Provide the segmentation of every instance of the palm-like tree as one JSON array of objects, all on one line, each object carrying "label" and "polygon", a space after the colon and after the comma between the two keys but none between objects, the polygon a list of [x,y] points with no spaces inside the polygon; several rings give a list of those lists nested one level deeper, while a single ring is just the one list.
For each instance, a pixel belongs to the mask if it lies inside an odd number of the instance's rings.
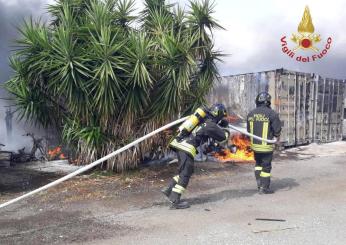
[{"label": "palm-like tree", "polygon": [[[215,63],[221,55],[214,50],[212,32],[216,28],[223,28],[212,18],[213,6],[208,0],[201,2],[190,2],[190,11],[186,12],[177,6],[166,4],[164,0],[146,0],[144,10],[137,16],[133,16],[134,0],[58,0],[56,4],[48,6],[48,10],[52,17],[50,23],[43,24],[32,20],[25,22],[21,30],[22,37],[17,42],[16,49],[11,59],[11,64],[16,74],[6,84],[7,89],[14,97],[22,118],[32,120],[44,126],[52,126],[58,129],[62,136],[78,155],[80,162],[88,162],[112,151],[180,115],[188,113],[204,102],[204,98],[218,77]],[[106,168],[118,171],[136,167],[145,152],[149,151],[163,140],[160,135],[106,163]]]}]

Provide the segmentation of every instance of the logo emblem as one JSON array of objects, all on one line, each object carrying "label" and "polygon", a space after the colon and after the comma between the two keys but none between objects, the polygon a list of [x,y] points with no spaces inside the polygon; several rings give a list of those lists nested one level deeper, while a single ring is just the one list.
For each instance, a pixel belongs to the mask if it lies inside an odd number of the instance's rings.
[{"label": "logo emblem", "polygon": [[292,50],[295,51],[301,49],[305,50],[306,49],[310,49],[316,52],[319,50],[314,45],[314,44],[320,42],[321,38],[319,34],[314,34],[314,25],[313,25],[311,16],[310,11],[308,6],[306,6],[304,12],[301,22],[299,24],[298,29],[298,33],[300,34],[292,34],[291,40],[298,45]]},{"label": "logo emblem", "polygon": [[[328,37],[326,44],[321,48],[316,47],[318,46],[322,39],[320,34],[315,33],[315,28],[313,24],[311,14],[308,6],[306,6],[304,12],[303,16],[298,26],[298,33],[293,33],[290,39],[296,46],[292,48],[288,47],[287,41],[286,40],[286,36],[283,36],[280,41],[281,41],[282,50],[287,56],[291,58],[295,58],[299,62],[311,62],[316,61],[324,57],[328,52],[331,46],[332,38]],[[314,51],[314,54],[310,56],[295,54],[299,51],[303,51],[305,55],[306,51]]]}]

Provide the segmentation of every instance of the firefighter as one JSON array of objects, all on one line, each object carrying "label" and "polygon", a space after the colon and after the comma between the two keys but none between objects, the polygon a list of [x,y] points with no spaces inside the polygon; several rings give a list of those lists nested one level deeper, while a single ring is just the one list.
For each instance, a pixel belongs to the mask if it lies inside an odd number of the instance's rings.
[{"label": "firefighter", "polygon": [[[257,107],[249,113],[247,117],[247,131],[257,136],[261,137],[265,139],[271,139],[276,138],[278,143],[281,131],[281,123],[278,115],[275,111],[271,109],[271,97],[269,93],[265,92],[262,92],[257,95],[255,102]],[[271,171],[272,167],[271,164],[273,155],[274,145],[266,142],[251,138],[251,148],[254,152],[255,162],[256,160],[255,171],[255,175],[259,192],[259,194],[272,194],[273,192],[270,188],[270,183]]]},{"label": "firefighter", "polygon": [[191,207],[188,202],[180,200],[181,194],[185,191],[194,170],[194,158],[197,153],[196,148],[210,138],[220,142],[227,140],[229,135],[229,132],[221,127],[227,127],[228,123],[224,118],[227,114],[224,104],[215,104],[209,109],[203,108],[198,108],[194,114],[189,117],[179,128],[178,135],[170,142],[169,147],[176,152],[179,163],[178,174],[174,176],[167,188],[162,189],[163,194],[167,196],[172,204],[170,209],[183,209]]}]

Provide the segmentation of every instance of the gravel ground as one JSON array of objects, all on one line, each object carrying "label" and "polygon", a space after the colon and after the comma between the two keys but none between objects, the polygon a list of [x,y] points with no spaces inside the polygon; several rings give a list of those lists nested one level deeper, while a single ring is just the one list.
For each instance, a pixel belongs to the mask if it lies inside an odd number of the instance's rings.
[{"label": "gravel ground", "polygon": [[[96,175],[81,176],[34,197],[23,201],[0,211],[0,244],[144,244],[295,244],[345,244],[346,235],[346,141],[323,145],[314,145],[288,150],[277,156],[273,165],[272,187],[276,192],[272,195],[257,195],[253,173],[253,165],[243,164],[197,163],[196,170],[185,197],[193,205],[189,210],[169,210],[169,204],[159,192],[174,172],[176,166],[145,169],[127,174],[110,176]],[[16,187],[12,189],[7,185],[6,191],[1,191],[0,202],[5,201],[37,186],[37,183],[43,184],[60,176],[44,175],[39,182],[36,177],[28,178],[35,181],[24,190]],[[260,221],[255,218],[282,219],[286,221]]]}]

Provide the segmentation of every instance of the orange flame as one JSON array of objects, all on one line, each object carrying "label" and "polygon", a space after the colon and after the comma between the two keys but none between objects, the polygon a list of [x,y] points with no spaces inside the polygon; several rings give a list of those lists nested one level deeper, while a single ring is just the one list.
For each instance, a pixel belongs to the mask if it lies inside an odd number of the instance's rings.
[{"label": "orange flame", "polygon": [[228,116],[227,116],[226,120],[230,123],[234,123],[238,121],[239,119],[240,118],[236,115],[230,115]]},{"label": "orange flame", "polygon": [[232,153],[230,149],[224,149],[220,152],[215,153],[214,155],[219,161],[224,162],[254,162],[254,154],[252,150],[250,148],[250,140],[245,136],[241,134],[236,134],[232,136],[231,141],[230,143],[236,147],[236,152]]},{"label": "orange flame", "polygon": [[48,150],[48,160],[65,159],[66,159],[66,157],[62,151],[61,147],[59,146],[50,150]]}]

